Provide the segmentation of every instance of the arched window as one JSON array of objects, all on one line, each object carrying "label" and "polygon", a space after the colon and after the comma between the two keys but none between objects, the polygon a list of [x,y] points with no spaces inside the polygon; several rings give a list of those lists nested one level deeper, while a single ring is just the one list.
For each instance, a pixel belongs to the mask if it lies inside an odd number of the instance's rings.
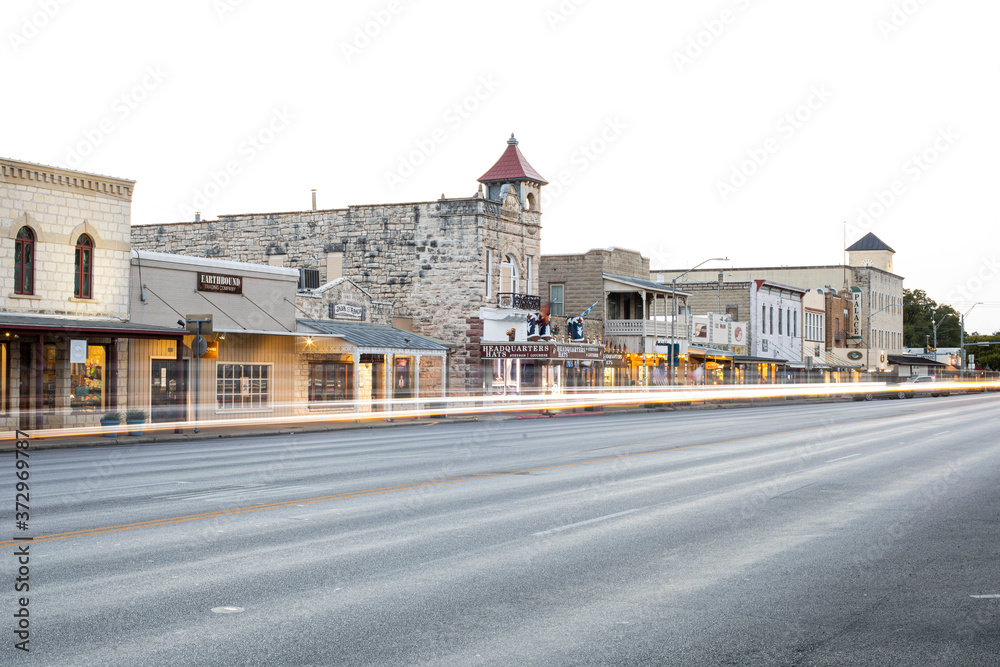
[{"label": "arched window", "polygon": [[20,229],[15,240],[15,294],[34,295],[35,236],[34,232],[26,226]]},{"label": "arched window", "polygon": [[526,210],[532,211],[536,210],[536,203],[535,198],[533,193],[528,193],[526,199]]},{"label": "arched window", "polygon": [[93,252],[93,242],[88,235],[84,234],[78,238],[75,253],[74,297],[86,299],[92,298],[92,274]]}]

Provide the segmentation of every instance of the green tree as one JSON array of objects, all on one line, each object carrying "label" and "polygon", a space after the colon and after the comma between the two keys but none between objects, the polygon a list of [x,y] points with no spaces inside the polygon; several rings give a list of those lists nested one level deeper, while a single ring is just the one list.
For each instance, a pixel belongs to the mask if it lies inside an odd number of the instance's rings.
[{"label": "green tree", "polygon": [[939,305],[922,290],[912,290],[904,289],[903,310],[903,328],[904,346],[920,348],[934,345],[934,324],[937,323],[937,344],[939,348],[958,347],[960,342],[960,314],[949,305]]},{"label": "green tree", "polygon": [[996,345],[967,347],[965,353],[975,355],[975,363],[979,366],[996,371],[1000,370],[1000,330],[992,335],[980,335],[975,333],[966,336],[966,343],[985,342],[996,342]]}]

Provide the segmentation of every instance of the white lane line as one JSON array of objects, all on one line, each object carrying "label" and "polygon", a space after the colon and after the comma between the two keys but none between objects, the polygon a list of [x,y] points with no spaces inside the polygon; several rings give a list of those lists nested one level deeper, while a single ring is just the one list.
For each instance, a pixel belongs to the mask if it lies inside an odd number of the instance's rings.
[{"label": "white lane line", "polygon": [[637,508],[587,520],[566,525],[544,531],[537,532],[532,535],[536,536],[542,536],[555,533],[593,523],[625,515],[639,511],[639,509]]},{"label": "white lane line", "polygon": [[850,455],[826,461],[827,462],[833,462],[842,460],[861,455],[858,453]]},{"label": "white lane line", "polygon": [[1000,598],[1000,594],[987,594],[985,595],[971,595],[970,598],[981,599],[996,599]]}]

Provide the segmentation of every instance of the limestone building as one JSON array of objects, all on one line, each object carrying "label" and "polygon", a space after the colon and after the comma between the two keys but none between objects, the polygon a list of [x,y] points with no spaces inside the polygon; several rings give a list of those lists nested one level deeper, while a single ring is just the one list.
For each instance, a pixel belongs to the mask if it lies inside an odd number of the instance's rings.
[{"label": "limestone building", "polygon": [[175,346],[183,332],[174,326],[151,326],[129,323],[128,297],[129,237],[133,181],[0,158],[0,280],[0,391],[2,428],[38,429],[57,426],[96,427],[104,413],[129,408],[125,364],[128,339],[151,338]]},{"label": "limestone building", "polygon": [[479,178],[480,188],[474,196],[408,203],[355,205],[340,209],[224,215],[215,220],[132,227],[132,245],[147,250],[298,268],[303,289],[311,289],[347,276],[376,300],[393,304],[396,326],[457,344],[449,368],[450,393],[480,393],[484,386],[479,341],[510,328],[523,328],[527,312],[538,309],[537,275],[541,224],[540,190],[547,182],[525,159],[513,134],[499,160]]}]

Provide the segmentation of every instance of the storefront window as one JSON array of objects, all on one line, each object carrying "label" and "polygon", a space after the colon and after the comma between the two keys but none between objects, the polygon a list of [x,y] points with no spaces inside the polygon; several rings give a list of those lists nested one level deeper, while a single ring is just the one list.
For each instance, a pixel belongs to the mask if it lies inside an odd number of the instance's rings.
[{"label": "storefront window", "polygon": [[269,407],[270,400],[269,389],[270,364],[225,364],[219,363],[217,367],[217,410],[240,410],[265,409]]},{"label": "storefront window", "polygon": [[315,402],[349,400],[353,399],[353,389],[354,385],[353,372],[353,363],[335,362],[318,362],[309,364],[309,402]]},{"label": "storefront window", "polygon": [[106,354],[105,346],[100,345],[87,345],[87,362],[71,364],[71,391],[70,402],[73,412],[98,412],[104,410],[104,394],[103,389],[105,380]]}]

